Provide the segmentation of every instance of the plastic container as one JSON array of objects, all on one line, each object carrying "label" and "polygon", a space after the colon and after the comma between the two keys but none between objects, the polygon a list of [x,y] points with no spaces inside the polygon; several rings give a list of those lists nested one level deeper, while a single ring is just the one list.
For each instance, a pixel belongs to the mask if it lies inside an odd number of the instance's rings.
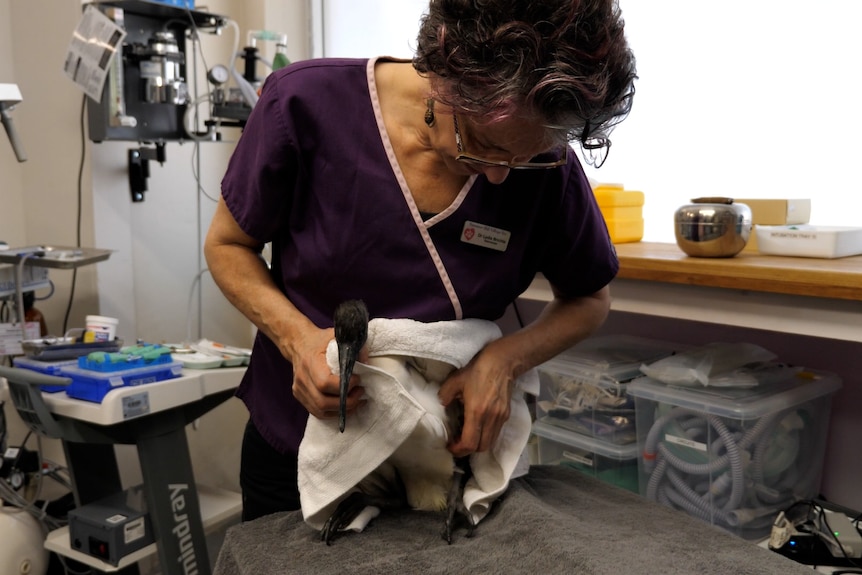
[{"label": "plastic container", "polygon": [[862,254],[862,227],[818,226],[803,224],[782,226],[759,226],[755,228],[758,250],[761,254],[771,255],[822,258],[831,259],[852,256]]},{"label": "plastic container", "polygon": [[535,422],[533,426],[533,434],[537,437],[538,463],[544,465],[566,465],[608,483],[639,494],[638,455],[636,443],[623,446],[610,443],[569,431],[541,422]]},{"label": "plastic container", "polygon": [[[28,369],[48,375],[57,376],[61,375],[60,371],[62,367],[75,366],[78,360],[71,359],[52,361],[42,361],[22,356],[13,358],[13,366],[16,367]],[[43,385],[39,387],[43,392],[53,393],[66,390],[66,386]]]},{"label": "plastic container", "polygon": [[667,356],[683,347],[677,344],[626,335],[613,335],[589,338],[538,367],[540,391],[536,405],[536,420],[616,444],[631,444],[636,443],[635,404],[626,394],[627,382],[642,375],[639,368],[644,363],[651,363]]},{"label": "plastic container", "polygon": [[644,232],[644,222],[643,218],[637,219],[609,218],[605,216],[605,222],[613,244],[638,242],[642,239]]},{"label": "plastic container", "polygon": [[644,377],[629,383],[628,392],[635,400],[639,455],[638,460],[640,493],[647,498],[686,512],[746,539],[758,539],[768,536],[776,514],[796,501],[813,498],[818,495],[831,406],[831,397],[841,386],[841,378],[831,373],[808,370],[798,372],[783,380],[753,388],[678,388]]},{"label": "plastic container", "polygon": [[613,243],[623,243],[636,242],[642,240],[644,228],[643,209],[645,197],[643,192],[625,190],[623,184],[599,184],[592,190],[607,225],[610,236]]},{"label": "plastic container", "polygon": [[88,315],[85,319],[86,328],[85,337],[85,341],[108,342],[115,340],[118,323],[118,319],[110,317],[93,315]]},{"label": "plastic container", "polygon": [[175,361],[117,371],[109,371],[103,372],[72,366],[65,367],[60,370],[60,375],[71,378],[72,382],[66,389],[67,397],[100,403],[107,393],[113,389],[125,386],[136,386],[170,379],[180,376],[182,371],[182,363]]},{"label": "plastic container", "polygon": [[79,368],[103,372],[112,372],[152,366],[172,362],[171,348],[159,345],[141,345],[125,347],[114,353],[97,351],[78,358],[77,363]]}]

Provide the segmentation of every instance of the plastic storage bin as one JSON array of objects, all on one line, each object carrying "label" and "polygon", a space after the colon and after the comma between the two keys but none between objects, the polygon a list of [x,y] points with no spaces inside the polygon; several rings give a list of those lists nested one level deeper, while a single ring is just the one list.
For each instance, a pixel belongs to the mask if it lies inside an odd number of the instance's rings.
[{"label": "plastic storage bin", "polygon": [[681,347],[676,344],[626,335],[612,335],[589,338],[538,367],[540,391],[536,406],[536,420],[617,444],[636,443],[635,404],[626,394],[627,382],[642,375],[639,369],[643,363],[651,363],[669,355]]},{"label": "plastic storage bin", "polygon": [[134,386],[161,381],[180,376],[182,371],[182,363],[175,361],[122,370],[108,371],[99,371],[72,366],[61,368],[60,375],[71,378],[72,382],[66,389],[66,394],[70,397],[100,403],[107,393],[115,388],[123,386]]},{"label": "plastic storage bin", "polygon": [[629,383],[628,392],[635,399],[639,457],[639,484],[642,495],[702,519],[746,539],[758,539],[768,536],[777,513],[796,501],[816,497],[819,488],[832,396],[841,386],[841,380],[834,374],[809,370],[796,373],[781,381],[752,388],[678,388],[644,377]]},{"label": "plastic storage bin", "polygon": [[[48,375],[57,376],[61,376],[60,370],[64,367],[73,366],[77,364],[76,360],[41,361],[26,357],[16,357],[12,359],[14,367],[24,368]],[[39,387],[43,392],[53,393],[66,390],[66,386],[44,385]]]},{"label": "plastic storage bin", "polygon": [[638,456],[637,445],[633,443],[623,446],[603,441],[541,422],[535,422],[533,426],[533,434],[537,437],[538,463],[544,465],[566,465],[606,482],[639,494]]},{"label": "plastic storage bin", "polygon": [[613,243],[623,243],[636,242],[642,240],[644,229],[644,222],[642,210],[645,197],[643,192],[625,190],[621,184],[598,184],[593,191],[608,228]]}]

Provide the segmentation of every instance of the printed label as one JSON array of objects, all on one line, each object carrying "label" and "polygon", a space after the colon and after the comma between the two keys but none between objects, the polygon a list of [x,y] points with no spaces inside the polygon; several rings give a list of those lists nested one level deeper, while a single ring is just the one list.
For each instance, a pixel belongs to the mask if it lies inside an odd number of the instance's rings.
[{"label": "printed label", "polygon": [[23,351],[21,344],[22,338],[22,334],[24,339],[36,339],[40,337],[40,326],[38,322],[26,322],[24,325],[24,334],[19,323],[0,323],[0,356],[9,355],[21,355]]},{"label": "printed label", "polygon": [[511,232],[501,229],[470,221],[466,221],[463,227],[460,241],[470,244],[488,248],[502,252],[506,250],[511,236]]},{"label": "printed label", "polygon": [[692,448],[697,450],[706,452],[708,448],[706,444],[694,441],[689,439],[671,435],[666,434],[665,439],[667,442]]},{"label": "printed label", "polygon": [[146,535],[144,517],[140,517],[124,525],[124,542],[127,544],[140,539]]},{"label": "printed label", "polygon": [[593,467],[593,461],[591,458],[575,453],[567,451],[564,451],[562,455],[565,459],[571,460],[584,465],[591,467]]},{"label": "printed label", "polygon": [[143,392],[122,398],[122,410],[124,419],[128,419],[150,413],[150,410],[148,392]]}]

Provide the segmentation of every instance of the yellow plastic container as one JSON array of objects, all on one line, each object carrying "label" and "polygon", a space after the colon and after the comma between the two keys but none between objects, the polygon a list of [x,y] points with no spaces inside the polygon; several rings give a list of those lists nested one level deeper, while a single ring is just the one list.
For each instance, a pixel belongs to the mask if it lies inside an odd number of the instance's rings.
[{"label": "yellow plastic container", "polygon": [[600,209],[604,217],[613,243],[623,243],[636,242],[642,239],[644,230],[643,209],[645,197],[643,192],[625,190],[622,184],[598,184],[593,191]]},{"label": "yellow plastic container", "polygon": [[606,219],[606,223],[611,239],[614,244],[638,242],[642,239],[644,231],[644,219]]}]

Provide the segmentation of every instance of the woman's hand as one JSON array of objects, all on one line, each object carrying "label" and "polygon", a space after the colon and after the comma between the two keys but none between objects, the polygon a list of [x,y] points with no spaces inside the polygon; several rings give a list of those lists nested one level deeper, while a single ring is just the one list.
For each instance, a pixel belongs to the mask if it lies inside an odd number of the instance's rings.
[{"label": "woman's hand", "polygon": [[479,352],[464,368],[453,372],[441,387],[438,396],[445,407],[456,401],[462,401],[464,409],[464,420],[461,435],[453,440],[447,448],[457,457],[490,450],[495,443],[503,426],[510,416],[514,377],[507,357],[495,352],[493,342]]},{"label": "woman's hand", "polygon": [[599,327],[606,318],[610,308],[610,293],[607,285],[591,295],[576,297],[565,297],[552,285],[555,297],[533,322],[517,331],[489,343],[463,368],[453,373],[442,386],[438,394],[442,404],[448,406],[454,401],[462,401],[464,408],[464,423],[461,436],[450,443],[449,448],[456,457],[491,449],[510,415],[510,403],[516,379],[527,370],[544,362],[587,337]]},{"label": "woman's hand", "polygon": [[[334,339],[334,332],[333,328],[321,329],[313,327],[304,333],[299,342],[294,344],[289,351],[282,349],[282,353],[292,363],[294,371],[292,390],[295,397],[312,415],[320,419],[337,417],[339,412],[339,376],[331,371],[326,360],[326,350],[330,341]],[[359,404],[364,391],[360,385],[361,381],[359,374],[352,374],[350,381],[350,389],[347,400],[347,413],[353,412]],[[364,361],[364,349],[359,361]]]}]

